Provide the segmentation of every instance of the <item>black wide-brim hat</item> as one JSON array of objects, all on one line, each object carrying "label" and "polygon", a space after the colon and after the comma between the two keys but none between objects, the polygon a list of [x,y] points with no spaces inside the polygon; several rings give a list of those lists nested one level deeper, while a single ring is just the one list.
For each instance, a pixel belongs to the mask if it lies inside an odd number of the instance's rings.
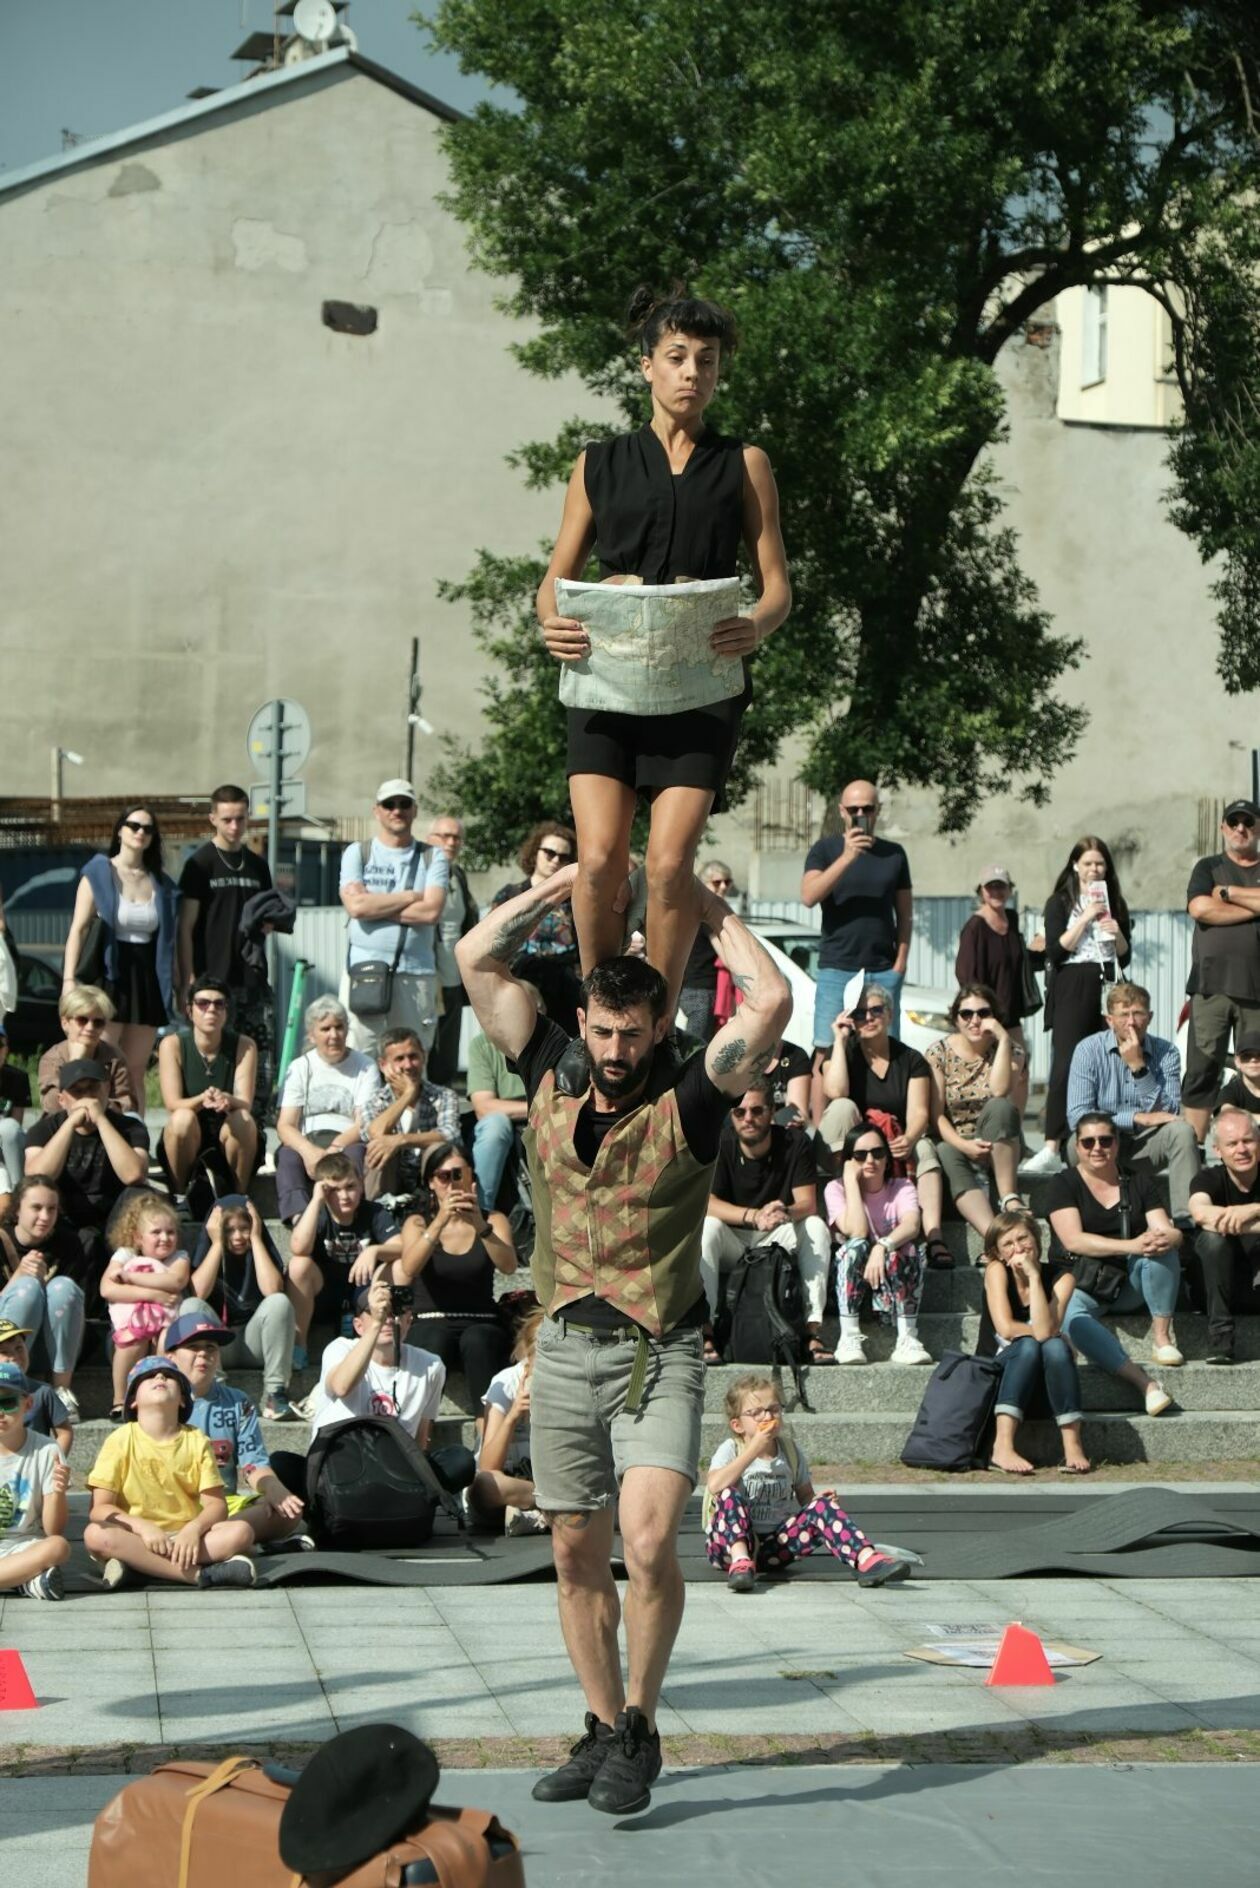
[{"label": "black wide-brim hat", "polygon": [[440,1774],[433,1751],[412,1733],[394,1724],[360,1726],[336,1736],[318,1750],[304,1768],[282,1813],[279,1828],[279,1850],[284,1864],[300,1874],[338,1873],[354,1868],[403,1835],[422,1826]]}]

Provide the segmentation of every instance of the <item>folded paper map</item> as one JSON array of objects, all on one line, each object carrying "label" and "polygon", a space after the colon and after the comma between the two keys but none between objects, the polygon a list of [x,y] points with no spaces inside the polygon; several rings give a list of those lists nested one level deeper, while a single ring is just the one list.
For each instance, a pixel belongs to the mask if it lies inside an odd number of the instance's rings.
[{"label": "folded paper map", "polygon": [[742,658],[715,656],[709,647],[709,636],[716,623],[740,614],[739,581],[733,578],[667,585],[608,585],[558,579],[555,586],[557,614],[583,622],[591,642],[590,654],[578,662],[562,665],[559,699],[568,706],[657,716],[706,706],[741,694],[745,683]]}]

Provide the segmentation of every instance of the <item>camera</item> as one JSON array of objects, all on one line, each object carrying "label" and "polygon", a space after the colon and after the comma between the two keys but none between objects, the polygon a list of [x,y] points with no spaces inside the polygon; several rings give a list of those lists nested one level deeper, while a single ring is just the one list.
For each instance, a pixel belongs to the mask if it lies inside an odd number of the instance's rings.
[{"label": "camera", "polygon": [[390,1293],[390,1307],[392,1316],[397,1317],[404,1312],[412,1309],[414,1303],[412,1286],[391,1284]]}]

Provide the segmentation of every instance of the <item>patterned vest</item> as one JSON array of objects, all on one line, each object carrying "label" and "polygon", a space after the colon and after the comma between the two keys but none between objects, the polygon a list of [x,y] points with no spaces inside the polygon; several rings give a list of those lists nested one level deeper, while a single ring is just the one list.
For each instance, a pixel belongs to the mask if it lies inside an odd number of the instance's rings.
[{"label": "patterned vest", "polygon": [[540,1083],[530,1108],[525,1143],[533,1182],[536,1234],[532,1263],[535,1290],[548,1315],[557,1316],[564,1306],[591,1295],[606,1300],[657,1339],[669,1331],[699,1297],[701,1229],[714,1163],[701,1163],[685,1142],[674,1089],[629,1112],[607,1132],[591,1170],[582,1165],[574,1148],[574,1131],[585,1097],[571,1098],[559,1094],[550,1070]]}]

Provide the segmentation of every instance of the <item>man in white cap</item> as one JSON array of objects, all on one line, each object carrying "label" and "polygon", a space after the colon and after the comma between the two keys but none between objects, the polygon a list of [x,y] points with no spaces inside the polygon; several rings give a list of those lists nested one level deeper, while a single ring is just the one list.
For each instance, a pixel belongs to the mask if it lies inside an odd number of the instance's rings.
[{"label": "man in white cap", "polygon": [[339,896],[350,918],[347,973],[341,996],[351,1014],[355,1047],[375,1055],[379,1038],[387,1029],[403,1027],[414,1030],[427,1053],[437,1029],[436,927],[444,909],[450,868],[444,850],[416,842],[412,830],[418,806],[413,785],[401,777],[382,781],[375,801],[376,832],[369,845],[353,842],[342,855]]}]

